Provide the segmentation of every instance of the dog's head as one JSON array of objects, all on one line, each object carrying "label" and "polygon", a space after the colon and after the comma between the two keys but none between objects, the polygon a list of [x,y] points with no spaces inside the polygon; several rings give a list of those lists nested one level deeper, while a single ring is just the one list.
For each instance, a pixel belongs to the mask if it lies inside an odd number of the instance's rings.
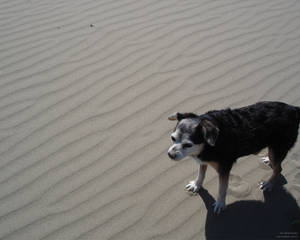
[{"label": "dog's head", "polygon": [[171,137],[173,144],[168,150],[168,154],[171,159],[177,161],[182,159],[187,156],[198,156],[202,151],[207,144],[211,146],[215,146],[219,133],[218,127],[210,121],[206,119],[203,119],[195,114],[191,113],[174,113],[168,117],[169,120],[174,121],[178,121],[176,126],[174,130],[171,135]]}]

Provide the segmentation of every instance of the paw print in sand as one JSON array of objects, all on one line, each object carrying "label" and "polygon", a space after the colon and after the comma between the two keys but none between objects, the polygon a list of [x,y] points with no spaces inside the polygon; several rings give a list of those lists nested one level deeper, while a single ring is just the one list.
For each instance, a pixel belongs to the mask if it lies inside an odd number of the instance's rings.
[{"label": "paw print in sand", "polygon": [[228,194],[229,194],[237,198],[243,198],[246,196],[250,195],[252,191],[251,185],[242,179],[240,176],[236,175],[230,175],[229,179]]}]

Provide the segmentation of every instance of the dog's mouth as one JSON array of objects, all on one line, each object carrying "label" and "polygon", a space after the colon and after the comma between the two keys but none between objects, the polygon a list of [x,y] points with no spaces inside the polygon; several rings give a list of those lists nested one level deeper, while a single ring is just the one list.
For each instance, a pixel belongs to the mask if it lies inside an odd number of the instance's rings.
[{"label": "dog's mouth", "polygon": [[170,159],[176,161],[180,160],[184,157],[180,152],[176,153],[174,153],[168,152],[168,155]]},{"label": "dog's mouth", "polygon": [[168,151],[168,155],[170,159],[175,160],[176,156],[177,155],[172,154],[169,152]]}]

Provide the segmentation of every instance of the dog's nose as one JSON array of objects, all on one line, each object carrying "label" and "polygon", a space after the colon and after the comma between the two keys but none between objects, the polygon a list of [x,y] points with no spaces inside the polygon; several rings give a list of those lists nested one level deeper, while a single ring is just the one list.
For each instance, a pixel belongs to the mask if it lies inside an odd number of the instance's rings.
[{"label": "dog's nose", "polygon": [[172,159],[174,159],[175,156],[173,155],[169,152],[168,151],[168,156]]}]

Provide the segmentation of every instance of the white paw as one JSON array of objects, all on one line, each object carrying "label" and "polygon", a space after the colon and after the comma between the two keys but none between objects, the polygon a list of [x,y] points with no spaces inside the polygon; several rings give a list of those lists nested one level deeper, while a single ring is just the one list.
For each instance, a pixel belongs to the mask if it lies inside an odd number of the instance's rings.
[{"label": "white paw", "polygon": [[213,205],[214,209],[214,213],[220,214],[222,210],[223,211],[226,207],[226,206],[225,202],[220,201],[216,201]]},{"label": "white paw", "polygon": [[263,160],[263,162],[264,164],[269,166],[270,164],[270,160],[268,156],[262,158]]},{"label": "white paw", "polygon": [[273,186],[272,184],[267,181],[262,182],[260,184],[260,189],[263,191],[267,191],[265,190],[271,191]]},{"label": "white paw", "polygon": [[201,185],[196,183],[196,181],[190,181],[190,183],[186,185],[186,190],[190,192],[195,194],[195,193],[199,192],[200,188],[201,190]]}]

